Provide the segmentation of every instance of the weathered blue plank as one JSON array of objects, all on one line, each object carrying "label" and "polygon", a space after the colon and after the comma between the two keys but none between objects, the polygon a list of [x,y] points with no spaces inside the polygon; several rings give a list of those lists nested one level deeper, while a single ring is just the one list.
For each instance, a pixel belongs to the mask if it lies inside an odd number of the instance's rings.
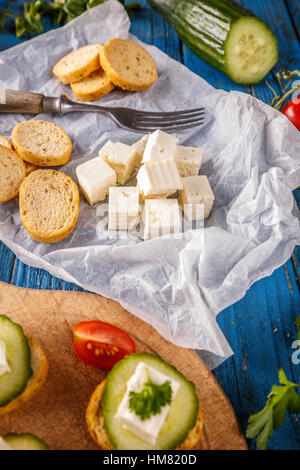
[{"label": "weathered blue plank", "polygon": [[[299,294],[290,261],[287,266],[289,280],[284,266],[276,270],[271,277],[261,280],[253,285],[242,300],[228,308],[219,315],[218,321],[225,335],[233,348],[235,355],[215,370],[216,376],[230,397],[235,409],[244,429],[249,415],[258,411],[264,406],[267,396],[273,384],[278,382],[277,373],[279,367],[283,367],[290,379],[300,382],[300,371],[298,366],[292,364],[290,358],[293,351],[291,348],[292,342],[296,337],[296,329],[294,323],[294,319],[300,308]],[[299,434],[300,430],[299,422],[296,428],[289,417],[283,428],[277,431],[269,448],[298,449],[300,444]],[[233,385],[236,379],[238,384]]]},{"label": "weathered blue plank", "polygon": [[1,281],[9,283],[10,282],[11,274],[14,264],[16,258],[14,254],[5,244],[0,241],[0,281]]}]

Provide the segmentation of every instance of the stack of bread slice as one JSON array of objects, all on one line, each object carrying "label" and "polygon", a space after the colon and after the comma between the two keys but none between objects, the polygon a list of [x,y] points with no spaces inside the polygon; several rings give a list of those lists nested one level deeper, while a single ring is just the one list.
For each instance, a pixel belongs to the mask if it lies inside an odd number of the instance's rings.
[{"label": "stack of bread slice", "polygon": [[15,126],[12,132],[12,144],[5,136],[0,136],[0,204],[19,196],[20,215],[23,225],[33,239],[38,242],[55,243],[65,238],[74,230],[79,214],[79,192],[76,184],[71,178],[61,171],[50,169],[37,169],[37,166],[44,167],[51,167],[65,164],[69,161],[72,150],[72,144],[70,138],[62,128],[54,122],[40,120],[22,121]]},{"label": "stack of bread slice", "polygon": [[108,41],[102,46],[98,44],[86,45],[68,54],[60,59],[53,67],[53,73],[62,83],[70,85],[76,98],[82,101],[92,101],[97,100],[111,91],[117,86],[124,90],[135,91],[142,91],[147,89],[154,83],[157,78],[156,64],[150,54],[142,47],[130,41],[118,38],[115,38]]}]

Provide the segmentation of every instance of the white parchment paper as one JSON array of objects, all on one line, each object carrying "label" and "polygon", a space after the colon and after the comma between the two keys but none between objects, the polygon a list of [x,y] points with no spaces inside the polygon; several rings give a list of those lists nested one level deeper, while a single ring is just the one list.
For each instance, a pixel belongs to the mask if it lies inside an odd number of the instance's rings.
[{"label": "white parchment paper", "polygon": [[[18,209],[18,199],[0,205],[0,239],[11,248],[22,261],[33,266],[46,269],[52,274],[80,285],[89,290],[117,300],[131,312],[156,327],[161,334],[178,345],[198,349],[200,354],[212,369],[231,354],[231,350],[216,322],[216,314],[241,298],[254,281],[270,274],[288,259],[300,238],[299,227],[299,212],[295,205],[291,190],[300,184],[300,134],[284,116],[251,96],[237,92],[229,93],[216,89],[153,46],[144,45],[154,58],[158,67],[159,79],[148,91],[137,93],[114,91],[101,100],[101,104],[132,107],[145,110],[166,111],[206,106],[206,126],[178,133],[182,145],[203,146],[204,157],[201,172],[207,175],[215,196],[213,209],[203,228],[195,230],[187,229],[181,238],[174,236],[143,242],[136,235],[119,234],[118,239],[106,230],[107,219],[100,206],[90,207],[82,197],[78,223],[73,235],[55,245],[34,243],[22,226]],[[103,43],[114,36],[139,41],[128,33],[130,24],[127,14],[118,1],[112,0],[88,11],[64,27],[47,33],[6,51],[0,53],[0,87],[40,92],[52,97],[64,93],[73,98],[69,87],[62,85],[50,71],[58,59],[70,51],[89,43]],[[64,128],[73,140],[72,161],[62,169],[76,180],[75,169],[78,164],[96,155],[100,147],[109,139],[130,144],[142,136],[119,128],[108,117],[94,113],[64,115],[38,115],[40,119],[54,120]],[[23,120],[25,116],[1,114],[0,119],[0,133],[9,137],[15,124]]]}]

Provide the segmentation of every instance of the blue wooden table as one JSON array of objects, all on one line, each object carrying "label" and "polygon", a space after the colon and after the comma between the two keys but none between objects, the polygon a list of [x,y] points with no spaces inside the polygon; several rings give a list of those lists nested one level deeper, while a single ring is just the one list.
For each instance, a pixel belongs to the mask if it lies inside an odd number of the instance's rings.
[{"label": "blue wooden table", "polygon": [[[232,404],[244,430],[249,415],[258,411],[264,406],[266,398],[273,384],[277,382],[278,369],[282,366],[290,380],[300,383],[300,365],[294,365],[291,360],[291,356],[294,351],[291,347],[296,337],[295,317],[300,314],[299,274],[300,258],[300,247],[297,247],[292,257],[269,277],[254,284],[242,300],[220,313],[218,321],[234,352],[233,356],[215,370],[215,374],[224,389]],[[272,93],[263,80],[259,85],[245,87],[236,84],[200,59],[181,43],[173,29],[155,12],[149,8],[146,1],[141,1],[142,9],[132,15],[131,32],[147,43],[152,43],[175,59],[183,63],[194,72],[200,75],[212,85],[229,91],[233,89],[251,94],[269,104],[272,98]],[[274,73],[280,68],[285,67],[291,70],[300,68],[300,0],[239,0],[240,3],[249,8],[270,26],[279,40],[280,59],[274,71],[267,76],[270,84],[279,92]],[[21,262],[4,244],[0,242],[0,280],[18,286],[41,289],[83,290],[79,287],[52,276],[45,271],[29,267]],[[295,415],[288,415],[284,425],[275,433],[268,449],[300,449],[300,422]],[[14,36],[13,21],[9,21],[0,36],[0,51],[13,46],[22,41]],[[15,13],[21,14],[23,2],[0,0],[0,10],[6,6]],[[300,190],[294,192],[299,206]],[[249,442],[249,448],[255,448],[254,442]],[[45,26],[46,30],[52,26],[46,21]]]}]

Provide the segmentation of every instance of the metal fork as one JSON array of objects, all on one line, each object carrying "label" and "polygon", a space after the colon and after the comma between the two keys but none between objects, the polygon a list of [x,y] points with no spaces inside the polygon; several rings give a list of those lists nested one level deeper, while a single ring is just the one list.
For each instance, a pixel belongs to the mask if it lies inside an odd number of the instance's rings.
[{"label": "metal fork", "polygon": [[71,101],[67,96],[63,95],[59,97],[47,97],[42,94],[11,90],[0,89],[0,113],[15,113],[38,114],[43,112],[60,113],[64,114],[72,112],[99,112],[109,116],[121,127],[140,133],[153,131],[159,128],[169,132],[182,130],[203,125],[205,118],[205,111],[203,107],[186,110],[170,112],[149,112],[122,107],[115,108],[81,103]]}]

